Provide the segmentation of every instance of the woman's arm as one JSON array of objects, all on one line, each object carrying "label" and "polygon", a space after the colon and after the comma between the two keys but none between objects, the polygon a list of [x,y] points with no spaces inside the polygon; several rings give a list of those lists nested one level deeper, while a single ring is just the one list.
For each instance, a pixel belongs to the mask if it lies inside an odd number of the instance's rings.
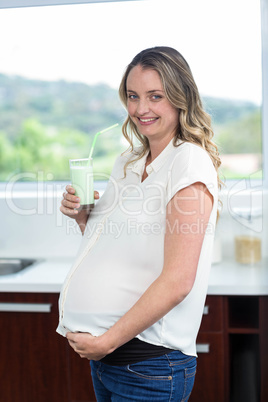
[{"label": "woman's arm", "polygon": [[213,205],[213,198],[203,183],[195,183],[194,184],[177,192],[167,206],[167,215],[164,251],[164,266],[161,274],[149,287],[132,308],[113,325],[109,330],[99,337],[94,337],[88,334],[81,333],[68,333],[67,337],[70,344],[79,355],[94,360],[98,360],[113,351],[139,334],[159,320],[186,297],[194,284],[200,253],[206,229]]},{"label": "woman's arm", "polygon": [[[80,198],[75,195],[75,190],[72,186],[68,185],[66,187],[66,192],[63,193],[63,198],[61,202],[61,204],[60,211],[65,215],[71,218],[75,219],[81,230],[82,234],[84,234],[85,229],[87,221],[89,216],[89,212],[86,210],[77,211],[80,206]],[[96,190],[94,193],[94,199],[99,199],[99,194]]]}]

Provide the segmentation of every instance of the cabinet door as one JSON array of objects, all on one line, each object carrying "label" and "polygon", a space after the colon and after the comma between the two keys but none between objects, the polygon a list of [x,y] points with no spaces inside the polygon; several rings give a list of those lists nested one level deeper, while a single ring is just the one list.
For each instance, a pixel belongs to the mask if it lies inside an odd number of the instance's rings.
[{"label": "cabinet door", "polygon": [[27,402],[31,401],[46,402],[69,402],[67,346],[66,340],[55,332],[58,321],[58,294],[23,294],[1,293],[0,298],[0,324],[1,332],[0,355],[1,401],[8,402]]},{"label": "cabinet door", "polygon": [[223,311],[224,307],[223,302],[223,297],[221,296],[207,296],[205,304],[204,309],[202,320],[199,332],[222,332],[223,330]]},{"label": "cabinet door", "polygon": [[192,402],[224,402],[224,348],[223,335],[220,333],[208,333],[202,332],[198,334],[197,343],[197,351],[198,355],[197,364],[197,372],[193,391],[190,400]]},{"label": "cabinet door", "polygon": [[197,362],[197,372],[194,387],[191,398],[191,402],[223,402],[225,397],[224,380],[225,382],[224,365],[224,342],[223,303],[223,296],[207,296],[202,321],[197,339],[197,353],[198,357]]},{"label": "cabinet door", "polygon": [[70,379],[70,402],[96,402],[96,400],[90,373],[90,364],[88,360],[83,358],[83,359],[69,347],[68,351],[69,355]]},{"label": "cabinet door", "polygon": [[259,311],[260,317],[260,354],[261,376],[261,402],[268,402],[268,385],[267,381],[268,375],[268,357],[267,359],[268,353],[268,319],[267,321],[268,313],[268,297],[263,295],[260,299],[260,313]]}]

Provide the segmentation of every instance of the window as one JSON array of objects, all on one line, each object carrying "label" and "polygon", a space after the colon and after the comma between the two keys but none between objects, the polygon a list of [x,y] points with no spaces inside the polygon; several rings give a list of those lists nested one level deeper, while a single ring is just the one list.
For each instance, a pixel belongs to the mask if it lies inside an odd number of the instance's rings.
[{"label": "window", "polygon": [[[124,69],[135,54],[144,48],[159,45],[172,46],[179,50],[189,63],[207,110],[211,114],[215,133],[215,141],[219,147],[223,163],[222,172],[227,179],[240,178],[253,174],[257,178],[262,178],[262,97],[260,4],[255,0],[227,0],[223,1],[207,0],[171,1],[147,0],[141,1],[125,1],[40,7],[8,8],[0,10],[0,37],[6,39],[0,43],[0,181],[32,181],[69,180],[68,159],[79,157],[87,157],[94,134],[107,126],[124,121],[125,112],[118,99],[117,90]],[[117,154],[126,148],[118,128],[99,136],[94,155],[94,168],[101,180],[107,178]],[[13,0],[16,6],[21,0]]]}]

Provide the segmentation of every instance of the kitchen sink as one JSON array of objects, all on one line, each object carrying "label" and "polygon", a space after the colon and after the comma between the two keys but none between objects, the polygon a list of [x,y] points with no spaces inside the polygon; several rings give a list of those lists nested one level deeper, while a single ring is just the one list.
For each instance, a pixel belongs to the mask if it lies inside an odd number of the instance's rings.
[{"label": "kitchen sink", "polygon": [[0,258],[0,276],[14,274],[19,272],[30,266],[36,262],[38,260],[33,259],[29,259],[23,258],[22,259],[18,258]]}]

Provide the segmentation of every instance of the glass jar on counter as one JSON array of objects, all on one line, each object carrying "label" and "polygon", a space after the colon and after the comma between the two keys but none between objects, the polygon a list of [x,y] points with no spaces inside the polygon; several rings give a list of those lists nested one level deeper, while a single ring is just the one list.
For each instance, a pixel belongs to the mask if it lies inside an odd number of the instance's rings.
[{"label": "glass jar on counter", "polygon": [[261,210],[236,209],[235,219],[240,223],[239,228],[239,232],[235,236],[234,240],[235,244],[235,258],[236,262],[243,264],[255,264],[262,260],[262,250],[261,237],[258,230],[255,229],[261,225],[256,221],[262,217]]},{"label": "glass jar on counter", "polygon": [[247,234],[243,235],[240,235],[235,237],[235,253],[236,261],[242,264],[253,264],[259,262],[261,259],[261,238],[250,235],[245,235]]}]

